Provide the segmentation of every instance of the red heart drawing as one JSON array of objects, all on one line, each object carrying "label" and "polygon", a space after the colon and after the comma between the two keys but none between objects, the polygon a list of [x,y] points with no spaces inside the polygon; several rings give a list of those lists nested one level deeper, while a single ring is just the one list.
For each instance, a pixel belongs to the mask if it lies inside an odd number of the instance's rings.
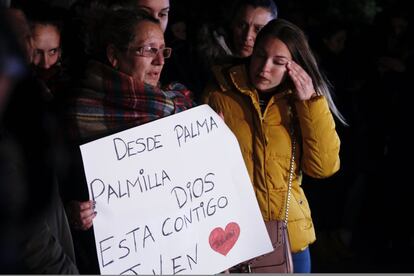
[{"label": "red heart drawing", "polygon": [[209,237],[209,242],[212,249],[221,254],[225,256],[232,248],[238,239],[240,232],[240,228],[238,224],[234,222],[232,222],[226,225],[225,230],[221,229],[223,228],[218,227],[212,230]]}]

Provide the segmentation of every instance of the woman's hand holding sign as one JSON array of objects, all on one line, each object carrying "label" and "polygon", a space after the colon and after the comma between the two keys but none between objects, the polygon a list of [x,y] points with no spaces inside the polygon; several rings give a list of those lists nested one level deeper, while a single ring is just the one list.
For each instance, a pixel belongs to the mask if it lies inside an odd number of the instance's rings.
[{"label": "woman's hand holding sign", "polygon": [[91,227],[93,223],[93,219],[96,217],[97,213],[95,210],[95,203],[92,199],[91,200],[82,202],[78,201],[71,201],[66,207],[67,212],[69,220],[71,227],[77,230],[87,230]]}]

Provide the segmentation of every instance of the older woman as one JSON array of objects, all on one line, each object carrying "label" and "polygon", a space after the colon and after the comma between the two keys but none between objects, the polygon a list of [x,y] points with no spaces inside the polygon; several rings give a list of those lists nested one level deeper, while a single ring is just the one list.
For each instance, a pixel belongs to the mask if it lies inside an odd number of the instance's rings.
[{"label": "older woman", "polygon": [[[183,85],[176,83],[161,89],[159,78],[164,65],[165,59],[170,57],[171,49],[165,46],[163,32],[158,20],[153,18],[143,11],[139,12],[120,10],[103,16],[103,21],[94,32],[96,36],[91,42],[92,55],[94,59],[89,62],[86,68],[85,76],[75,90],[74,96],[69,102],[67,117],[71,138],[75,145],[154,120],[191,108],[193,104],[190,93]],[[80,273],[99,273],[98,266],[91,228],[93,219],[96,215],[93,202],[88,199],[87,187],[85,183],[78,150],[72,176],[76,178],[67,182],[65,195],[67,203],[68,216],[74,231],[74,239]]]}]

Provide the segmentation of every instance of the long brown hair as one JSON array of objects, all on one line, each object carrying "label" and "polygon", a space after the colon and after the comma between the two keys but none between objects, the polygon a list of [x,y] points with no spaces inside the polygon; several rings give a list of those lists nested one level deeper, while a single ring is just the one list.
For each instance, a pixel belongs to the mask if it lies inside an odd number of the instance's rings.
[{"label": "long brown hair", "polygon": [[316,92],[318,95],[322,95],[327,99],[329,107],[331,111],[337,119],[345,125],[347,124],[345,119],[336,106],[332,98],[330,88],[330,84],[325,75],[320,70],[313,53],[309,45],[306,37],[303,31],[298,27],[289,21],[282,19],[274,19],[269,22],[262,29],[257,36],[255,45],[259,45],[261,41],[270,36],[278,39],[285,43],[289,50],[292,56],[292,59],[302,67],[309,75],[315,87]]}]

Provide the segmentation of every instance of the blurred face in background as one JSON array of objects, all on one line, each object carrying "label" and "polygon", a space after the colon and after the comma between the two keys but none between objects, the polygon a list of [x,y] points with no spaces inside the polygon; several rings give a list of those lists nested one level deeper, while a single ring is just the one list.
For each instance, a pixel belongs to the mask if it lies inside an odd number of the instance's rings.
[{"label": "blurred face in background", "polygon": [[251,55],[253,51],[253,48],[257,34],[272,18],[271,12],[265,8],[259,7],[255,8],[252,6],[248,5],[239,9],[239,10],[236,14],[231,27],[233,43],[233,50],[234,54],[240,57],[247,57]]},{"label": "blurred face in background", "polygon": [[336,54],[340,53],[345,49],[345,45],[347,37],[347,32],[348,31],[339,29],[339,30],[328,37],[323,39],[323,41],[330,51]]},{"label": "blurred face in background", "polygon": [[49,69],[59,61],[60,56],[61,52],[60,41],[60,33],[57,27],[52,25],[35,24],[33,28],[32,35],[32,44],[33,50],[32,63],[37,67],[45,70]]},{"label": "blurred face in background", "polygon": [[165,32],[168,22],[168,17],[170,6],[169,0],[137,0],[137,2],[138,8],[142,9],[146,11],[153,17],[159,20],[161,25],[163,32]]},{"label": "blurred face in background", "polygon": [[408,21],[403,17],[397,16],[395,16],[391,18],[391,22],[390,22],[393,34],[397,36],[399,36],[405,33],[407,29],[408,25]]},{"label": "blurred face in background", "polygon": [[[122,50],[117,49],[113,50],[113,54],[109,53],[108,55],[113,67],[118,69],[120,71],[129,75],[137,81],[142,81],[153,86],[157,86],[160,76],[166,58],[170,57],[171,51],[170,47],[165,49],[164,34],[159,24],[148,21],[142,21],[135,26],[135,37],[133,41],[128,44],[128,49]],[[113,46],[112,49],[116,49]]]},{"label": "blurred face in background", "polygon": [[170,25],[171,29],[171,31],[176,39],[182,40],[186,40],[187,38],[186,27],[186,23],[183,21],[179,21]]},{"label": "blurred face in background", "polygon": [[0,119],[4,108],[6,105],[8,98],[9,92],[11,89],[12,82],[11,78],[1,72],[0,73]]},{"label": "blurred face in background", "polygon": [[31,63],[32,55],[32,46],[31,33],[30,28],[25,15],[23,11],[18,9],[10,8],[6,10],[6,19],[10,24],[15,34],[18,39],[20,45],[24,51],[28,63]]},{"label": "blurred face in background", "polygon": [[267,92],[272,92],[285,80],[287,73],[287,63],[292,60],[291,54],[286,44],[277,38],[270,36],[266,36],[263,40],[257,44],[252,55],[249,71],[249,76],[252,83],[258,91],[266,93]]}]

